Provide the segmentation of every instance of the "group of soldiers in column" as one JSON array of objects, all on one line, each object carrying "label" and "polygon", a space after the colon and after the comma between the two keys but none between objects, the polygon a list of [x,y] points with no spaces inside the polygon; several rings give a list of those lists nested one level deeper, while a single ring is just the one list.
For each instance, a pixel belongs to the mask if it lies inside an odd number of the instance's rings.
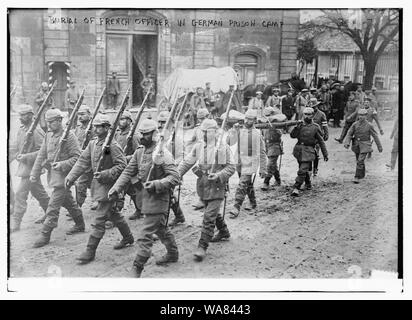
[{"label": "group of soldiers in column", "polygon": [[[121,250],[135,242],[132,232],[122,213],[125,193],[133,200],[135,212],[129,219],[144,219],[137,240],[137,253],[133,265],[134,275],[139,278],[150,255],[156,237],[166,246],[166,254],[156,260],[156,264],[165,265],[178,261],[179,255],[176,240],[169,226],[184,222],[185,218],[174,191],[182,182],[183,176],[191,169],[197,177],[196,187],[203,212],[203,222],[199,241],[193,256],[197,262],[205,258],[210,242],[224,241],[231,237],[222,212],[226,197],[229,178],[237,171],[239,176],[239,182],[235,194],[235,202],[229,213],[230,218],[237,218],[246,196],[250,199],[250,210],[257,208],[254,181],[257,174],[263,179],[262,190],[268,192],[270,180],[273,176],[277,187],[282,183],[277,160],[283,152],[282,135],[288,129],[273,125],[261,130],[255,127],[260,111],[269,124],[275,124],[278,120],[279,108],[278,90],[274,90],[273,101],[262,110],[252,106],[244,113],[244,124],[231,127],[223,139],[222,130],[205,107],[197,111],[197,125],[190,150],[178,165],[169,149],[170,145],[159,153],[159,133],[170,116],[168,110],[158,113],[157,122],[150,118],[142,120],[138,128],[138,136],[129,152],[125,153],[126,137],[134,120],[132,114],[127,110],[122,113],[116,135],[110,146],[110,151],[101,168],[96,167],[104,142],[111,129],[111,120],[107,114],[99,113],[92,121],[94,135],[83,151],[84,134],[91,117],[91,109],[83,104],[77,112],[78,124],[69,134],[57,162],[53,159],[63,131],[63,114],[58,108],[49,108],[44,115],[47,132],[37,127],[32,138],[29,153],[19,154],[20,146],[34,118],[34,109],[25,103],[18,108],[21,124],[17,137],[10,147],[10,160],[18,161],[17,176],[22,177],[17,189],[11,228],[12,233],[18,231],[27,207],[27,199],[30,192],[44,210],[44,216],[37,220],[42,226],[39,236],[32,245],[35,249],[49,244],[53,230],[57,227],[61,207],[66,208],[75,224],[65,234],[73,235],[86,231],[82,208],[90,188],[94,208],[92,228],[85,251],[76,258],[82,265],[94,260],[98,246],[105,233],[108,220],[118,229],[123,239],[113,247]],[[298,140],[292,152],[299,165],[292,195],[298,196],[304,183],[306,189],[312,189],[311,174],[317,175],[320,149],[325,162],[329,160],[325,143],[329,135],[326,115],[318,108],[321,102],[312,97],[302,111],[302,119],[290,132],[291,137]],[[339,142],[343,142],[347,149],[352,141],[352,149],[356,155],[357,164],[354,182],[358,183],[365,175],[364,157],[371,151],[371,136],[381,152],[382,147],[374,127],[368,120],[368,108],[358,106],[349,116]],[[48,172],[48,184],[52,190],[49,197],[40,180],[45,168]],[[170,208],[175,213],[175,219],[168,224]],[[76,200],[72,194],[71,188],[76,185]],[[235,153],[230,149],[237,144]],[[229,111],[224,115],[229,118]]]}]

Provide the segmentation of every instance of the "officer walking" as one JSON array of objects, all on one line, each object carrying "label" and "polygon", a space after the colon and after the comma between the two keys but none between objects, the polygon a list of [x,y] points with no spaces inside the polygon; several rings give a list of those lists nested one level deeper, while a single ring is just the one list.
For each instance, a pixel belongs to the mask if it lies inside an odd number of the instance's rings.
[{"label": "officer walking", "polygon": [[[235,163],[228,144],[223,142],[218,152],[215,152],[218,126],[215,120],[209,119],[205,119],[202,123],[201,128],[203,135],[203,141],[197,143],[192,149],[190,155],[181,162],[178,169],[181,177],[191,168],[197,163],[193,171],[198,177],[197,184],[197,192],[201,199],[205,204],[201,236],[198,244],[198,248],[194,254],[196,261],[202,261],[205,257],[209,242],[214,242],[229,238],[230,234],[223,217],[219,211],[226,192],[225,187],[230,177],[235,171]],[[219,231],[214,238],[214,231],[215,225]],[[213,173],[210,169],[214,169]]]},{"label": "officer walking", "polygon": [[156,234],[167,250],[166,254],[155,262],[160,265],[178,261],[178,249],[173,235],[168,228],[166,223],[168,216],[170,201],[170,191],[179,183],[179,174],[171,154],[167,149],[161,150],[156,155],[154,152],[157,145],[157,123],[151,119],[145,119],[139,127],[141,147],[139,146],[125,169],[108,193],[109,199],[113,199],[117,197],[119,193],[126,188],[132,177],[136,177],[138,183],[142,185],[142,213],[145,216],[140,234],[137,241],[138,249],[133,265],[136,278],[140,276],[147,261],[150,257],[153,244],[153,234]]},{"label": "officer walking", "polygon": [[255,209],[257,205],[254,187],[254,180],[259,168],[259,176],[264,179],[267,175],[267,170],[266,166],[267,158],[266,156],[264,142],[260,131],[253,126],[257,119],[257,112],[253,109],[249,109],[245,114],[245,119],[244,128],[240,128],[238,126],[229,130],[228,137],[230,147],[231,146],[237,143],[237,149],[235,159],[239,176],[239,184],[236,190],[235,197],[235,203],[233,209],[229,212],[230,218],[237,218],[240,212],[240,209],[247,194],[251,206],[244,209],[249,210]]},{"label": "officer walking", "polygon": [[293,150],[293,156],[298,160],[299,167],[292,194],[294,196],[298,196],[301,185],[305,182],[306,189],[310,190],[312,187],[310,176],[310,172],[312,169],[312,163],[316,157],[315,144],[319,144],[325,161],[328,161],[328,155],[325,143],[322,137],[323,133],[319,125],[315,124],[312,119],[315,111],[310,107],[306,107],[303,111],[303,118],[304,122],[294,127],[290,135],[293,139],[297,137],[298,141]]},{"label": "officer walking", "polygon": [[[30,147],[24,155],[19,153],[25,140],[25,136],[33,121],[34,112],[32,106],[25,104],[20,106],[18,111],[20,119],[21,125],[17,133],[17,137],[11,144],[9,153],[11,161],[17,160],[19,163],[16,175],[22,178],[21,179],[17,189],[14,204],[14,213],[12,219],[11,233],[20,229],[20,225],[27,208],[27,199],[30,192],[39,203],[46,214],[47,207],[48,207],[49,197],[42,184],[40,179],[31,183],[29,179],[30,173],[41,145],[44,138],[44,131],[38,127],[34,130]],[[45,215],[37,220],[36,223],[42,223],[47,215]]]},{"label": "officer walking", "polygon": [[[311,98],[309,103],[310,107],[314,110],[314,114],[312,119],[313,123],[318,124],[321,129],[322,133],[323,140],[326,142],[329,138],[328,125],[327,119],[325,113],[324,113],[319,109],[319,105],[321,105],[321,102],[318,102],[316,98]],[[316,154],[315,161],[314,159],[313,166],[313,176],[317,176],[318,172],[319,158],[320,160],[319,154],[320,148],[319,144],[316,144],[315,148]]]},{"label": "officer walking", "polygon": [[[279,157],[283,154],[283,146],[281,138],[282,136],[282,131],[274,127],[270,127],[263,130],[263,135],[265,143],[266,150],[266,154],[268,158],[267,165],[267,174],[264,180],[262,188],[263,191],[267,191],[269,188],[269,183],[272,176],[274,177],[278,186],[281,185],[281,181],[280,174],[277,162]],[[273,121],[273,116],[275,116],[275,111],[272,107],[267,107],[264,111],[265,116],[268,117],[269,121]]]},{"label": "officer walking", "polygon": [[65,185],[68,190],[82,174],[84,172],[91,169],[93,173],[93,177],[91,189],[92,197],[98,204],[96,209],[94,223],[92,224],[93,230],[89,238],[86,250],[76,259],[82,264],[88,263],[94,260],[97,247],[105,233],[105,221],[110,220],[116,226],[123,237],[119,244],[115,245],[113,249],[121,249],[134,242],[133,236],[127,223],[119,210],[115,209],[116,203],[108,198],[107,193],[120,175],[122,171],[126,166],[126,159],[121,148],[117,142],[113,141],[110,145],[110,155],[103,159],[103,165],[101,169],[97,167],[99,159],[102,155],[102,148],[110,128],[110,121],[108,116],[104,114],[100,114],[95,117],[93,124],[96,138],[90,141],[87,147],[82,153],[79,159],[67,176],[65,180]]},{"label": "officer walking", "polygon": [[367,111],[364,109],[360,109],[358,112],[358,120],[350,128],[345,139],[344,143],[344,147],[348,150],[352,139],[352,150],[355,154],[357,163],[356,168],[355,176],[353,180],[354,183],[358,184],[360,179],[364,178],[366,170],[365,167],[365,159],[368,153],[372,151],[372,147],[371,136],[372,136],[377,145],[379,152],[383,151],[378,135],[373,126],[367,119]]},{"label": "officer walking", "polygon": [[33,246],[35,248],[44,246],[50,242],[51,232],[58,226],[59,211],[62,206],[67,209],[76,224],[65,234],[70,235],[81,232],[84,232],[85,228],[82,212],[72,195],[71,190],[65,188],[64,179],[79,157],[81,152],[77,139],[72,131],[69,134],[67,140],[57,162],[52,163],[60,141],[63,131],[62,121],[63,116],[60,110],[56,109],[51,109],[46,112],[45,118],[49,130],[46,134],[30,174],[30,179],[31,183],[38,183],[43,166],[48,168],[48,185],[53,188],[48,205],[46,213],[46,218],[43,224],[41,235],[35,242]]}]

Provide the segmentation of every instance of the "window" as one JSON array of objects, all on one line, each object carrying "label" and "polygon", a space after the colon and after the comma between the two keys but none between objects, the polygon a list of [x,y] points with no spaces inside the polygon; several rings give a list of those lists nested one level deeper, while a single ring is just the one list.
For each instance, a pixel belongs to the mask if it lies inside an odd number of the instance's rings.
[{"label": "window", "polygon": [[389,81],[389,88],[387,89],[392,90],[396,90],[397,92],[399,84],[398,83],[398,79],[396,78],[391,78]]},{"label": "window", "polygon": [[235,56],[235,64],[234,68],[238,74],[239,80],[243,81],[244,86],[251,84],[255,84],[258,63],[258,59],[256,55],[249,53],[241,53]]},{"label": "window", "polygon": [[339,56],[337,55],[332,55],[331,58],[330,64],[330,68],[338,68],[339,64]]},{"label": "window", "polygon": [[375,79],[374,84],[377,89],[380,90],[384,89],[385,78],[382,76],[376,76]]}]

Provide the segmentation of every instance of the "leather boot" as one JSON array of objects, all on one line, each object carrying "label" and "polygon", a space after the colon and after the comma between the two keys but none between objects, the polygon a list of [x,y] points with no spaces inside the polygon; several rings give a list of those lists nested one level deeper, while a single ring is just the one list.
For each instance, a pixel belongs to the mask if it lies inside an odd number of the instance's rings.
[{"label": "leather boot", "polygon": [[199,246],[195,253],[194,254],[195,260],[200,262],[201,261],[205,258],[206,254],[206,249],[200,246]]},{"label": "leather boot", "polygon": [[141,266],[135,263],[133,263],[132,270],[132,275],[137,278],[141,278],[141,274],[142,274],[144,268],[142,267],[144,266]]},{"label": "leather boot", "polygon": [[233,209],[228,212],[230,218],[233,219],[237,218],[239,216],[240,212],[240,207],[238,205],[234,205]]},{"label": "leather boot", "polygon": [[125,248],[126,246],[130,244],[130,245],[134,243],[134,239],[129,227],[126,223],[122,223],[118,225],[117,226],[123,238],[119,243],[114,246],[114,249],[117,250]]},{"label": "leather boot", "polygon": [[72,235],[78,233],[84,232],[85,230],[85,225],[84,220],[82,215],[79,216],[73,219],[75,223],[76,224],[65,233],[68,235]]},{"label": "leather boot", "polygon": [[172,252],[168,252],[160,258],[156,260],[156,264],[159,265],[163,265],[168,263],[177,262],[178,260],[178,251]]},{"label": "leather boot", "polygon": [[86,248],[86,252],[85,250],[78,258],[75,259],[79,261],[79,264],[86,264],[94,260],[96,251],[97,248],[101,239],[93,236],[92,234],[89,238]]},{"label": "leather boot", "polygon": [[211,242],[218,242],[222,241],[227,240],[230,238],[230,234],[228,228],[226,227],[225,229],[219,230],[217,234],[215,234],[211,240]]},{"label": "leather boot", "polygon": [[261,190],[266,191],[269,189],[269,184],[270,178],[266,177],[264,180],[263,185],[261,188]]},{"label": "leather boot", "polygon": [[294,196],[298,196],[299,194],[299,189],[295,187],[293,190],[291,195]]},{"label": "leather boot", "polygon": [[40,236],[35,242],[33,245],[33,248],[37,248],[42,247],[46,245],[50,242],[51,233],[53,229],[47,226],[43,226],[43,229]]}]

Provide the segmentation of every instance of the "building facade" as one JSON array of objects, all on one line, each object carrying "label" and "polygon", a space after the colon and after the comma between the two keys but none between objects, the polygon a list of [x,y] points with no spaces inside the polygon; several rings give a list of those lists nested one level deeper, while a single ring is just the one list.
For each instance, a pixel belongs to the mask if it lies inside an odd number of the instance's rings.
[{"label": "building facade", "polygon": [[[46,81],[50,85],[57,79],[57,86],[54,96],[57,107],[63,107],[64,94],[70,80],[75,80],[79,88],[86,87],[85,103],[92,105],[96,102],[112,71],[116,71],[121,85],[121,96],[132,81],[131,105],[135,106],[140,104],[144,95],[140,83],[149,73],[153,75],[156,88],[156,99],[160,99],[162,83],[174,68],[184,68],[197,69],[202,68],[232,66],[237,72],[244,85],[263,82],[272,83],[289,78],[296,70],[296,59],[299,17],[299,10],[125,10],[67,9],[31,10],[15,9],[9,12],[10,61],[10,86],[17,86],[16,100],[32,103],[42,81]],[[157,104],[154,99],[151,104]]]}]

